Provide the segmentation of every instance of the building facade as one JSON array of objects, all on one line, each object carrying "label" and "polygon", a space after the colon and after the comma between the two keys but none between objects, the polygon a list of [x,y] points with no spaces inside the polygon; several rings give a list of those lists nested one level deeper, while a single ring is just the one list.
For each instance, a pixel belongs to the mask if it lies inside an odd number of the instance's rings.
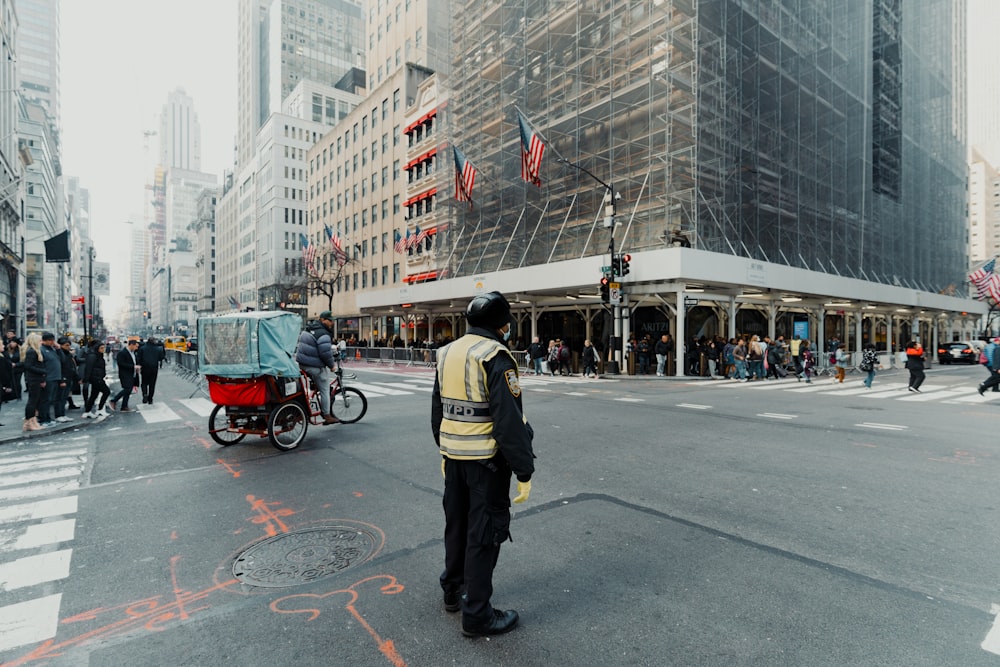
[{"label": "building facade", "polygon": [[163,105],[160,116],[160,153],[159,164],[167,167],[178,168],[199,173],[201,166],[201,141],[200,124],[194,106],[193,99],[180,88],[168,93],[167,102]]},{"label": "building facade", "polygon": [[[969,181],[969,249],[970,271],[987,261],[1000,255],[1000,170],[988,162],[976,149],[972,149],[971,154]],[[976,290],[972,289],[974,295]]]}]

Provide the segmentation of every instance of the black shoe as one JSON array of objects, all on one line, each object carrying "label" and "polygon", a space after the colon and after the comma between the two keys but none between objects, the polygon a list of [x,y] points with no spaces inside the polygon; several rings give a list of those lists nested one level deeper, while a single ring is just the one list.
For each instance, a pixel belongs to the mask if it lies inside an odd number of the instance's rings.
[{"label": "black shoe", "polygon": [[70,404],[67,408],[67,410],[78,410],[82,409],[82,407],[77,405]]},{"label": "black shoe", "polygon": [[494,609],[493,616],[489,622],[479,626],[468,628],[463,623],[462,634],[469,637],[495,635],[502,634],[510,631],[515,627],[518,620],[518,615],[516,611],[512,610],[503,611]]},{"label": "black shoe", "polygon": [[444,606],[446,611],[451,613],[459,611],[461,608],[461,604],[463,596],[459,590],[454,592],[445,592],[443,596]]},{"label": "black shoe", "polygon": [[985,389],[983,385],[979,385],[977,388],[977,390],[980,396],[982,396],[984,393]]}]

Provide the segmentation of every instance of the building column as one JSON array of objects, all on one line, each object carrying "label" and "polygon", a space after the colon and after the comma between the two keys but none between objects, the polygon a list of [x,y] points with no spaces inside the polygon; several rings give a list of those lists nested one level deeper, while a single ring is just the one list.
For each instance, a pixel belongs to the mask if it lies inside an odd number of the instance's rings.
[{"label": "building column", "polygon": [[775,340],[776,330],[776,316],[779,308],[773,303],[769,303],[767,308],[768,316],[768,335],[771,340]]},{"label": "building column", "polygon": [[824,355],[826,354],[825,345],[825,309],[818,309],[816,317],[817,321],[816,334],[816,350],[817,354]]},{"label": "building column", "polygon": [[889,367],[895,367],[894,348],[895,335],[894,328],[894,321],[891,311],[886,314],[887,343],[886,343],[889,360]]},{"label": "building column", "polygon": [[538,336],[537,319],[537,308],[536,304],[532,301],[530,310],[531,324],[531,339],[534,340],[534,338]]},{"label": "building column", "polygon": [[728,333],[727,340],[736,337],[736,312],[737,314],[736,300],[735,296],[729,296],[728,313]]},{"label": "building column", "polygon": [[861,351],[863,348],[862,339],[863,341],[863,318],[862,311],[859,310],[855,315],[856,319],[855,326],[855,355],[853,358],[856,366],[861,360]]},{"label": "building column", "polygon": [[[675,376],[683,377],[685,363],[684,352],[685,338],[684,334],[686,325],[685,324],[686,307],[684,302],[685,294],[683,288],[676,291],[676,335],[674,336],[675,350]],[[664,368],[665,374],[668,369]]]}]

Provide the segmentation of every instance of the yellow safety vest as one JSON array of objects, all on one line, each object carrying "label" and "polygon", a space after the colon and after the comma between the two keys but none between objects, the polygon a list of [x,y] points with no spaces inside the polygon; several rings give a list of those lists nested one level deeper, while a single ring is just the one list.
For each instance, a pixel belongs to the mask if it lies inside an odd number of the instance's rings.
[{"label": "yellow safety vest", "polygon": [[439,441],[441,454],[452,459],[466,460],[489,459],[497,453],[498,447],[493,435],[493,420],[489,408],[489,394],[485,364],[499,354],[505,354],[513,360],[512,356],[507,348],[496,340],[472,334],[468,334],[439,350],[437,365],[437,376],[443,411]]}]

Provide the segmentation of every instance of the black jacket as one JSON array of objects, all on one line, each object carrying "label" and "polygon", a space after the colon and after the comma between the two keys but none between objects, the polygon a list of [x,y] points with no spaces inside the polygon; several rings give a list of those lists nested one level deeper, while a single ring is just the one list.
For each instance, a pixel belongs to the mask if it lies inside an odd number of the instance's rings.
[{"label": "black jacket", "polygon": [[88,383],[98,383],[103,381],[106,375],[106,363],[103,355],[92,350],[87,356],[84,367],[83,382]]},{"label": "black jacket", "polygon": [[62,381],[68,383],[74,383],[76,380],[76,361],[72,353],[64,350],[61,347],[58,352],[60,356],[62,375]]},{"label": "black jacket", "polygon": [[[493,421],[493,436],[503,457],[520,482],[529,482],[534,471],[532,440],[533,431],[530,425],[523,420],[523,410],[520,389],[515,397],[508,380],[510,372],[517,378],[516,365],[509,355],[500,353],[484,364],[489,395],[490,416]],[[436,374],[432,398],[432,430],[435,442],[439,443],[440,429],[443,418],[443,410],[438,379]],[[470,327],[467,333],[502,341],[494,331],[477,327]]]},{"label": "black jacket", "polygon": [[161,358],[159,345],[146,342],[136,351],[136,360],[138,365],[143,369],[151,369],[158,368]]},{"label": "black jacket", "polygon": [[120,379],[135,376],[136,372],[136,367],[131,354],[127,348],[119,351],[116,357]]},{"label": "black jacket", "polygon": [[32,350],[28,348],[23,363],[24,378],[26,383],[30,382],[36,384],[46,381],[47,371],[44,359],[39,360],[37,354]]}]

